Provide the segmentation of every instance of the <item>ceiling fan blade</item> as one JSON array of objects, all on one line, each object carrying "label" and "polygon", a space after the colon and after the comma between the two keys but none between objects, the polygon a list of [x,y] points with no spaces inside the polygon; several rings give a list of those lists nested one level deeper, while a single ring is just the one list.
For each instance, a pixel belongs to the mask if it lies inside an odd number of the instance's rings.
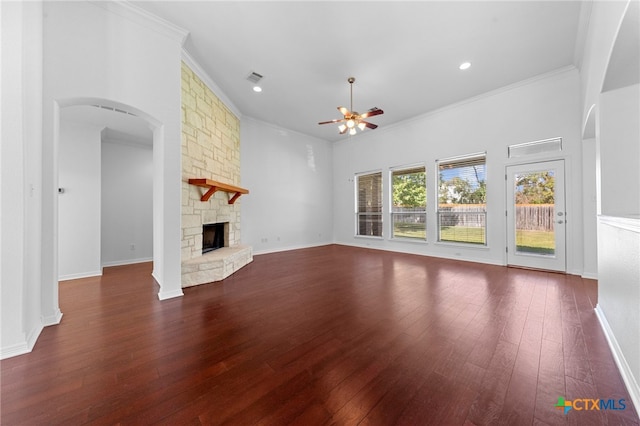
[{"label": "ceiling fan blade", "polygon": [[338,109],[345,117],[349,115],[351,115],[351,113],[347,108],[340,106],[339,105]]},{"label": "ceiling fan blade", "polygon": [[375,130],[378,126],[378,125],[362,120],[360,122],[365,124],[366,127],[373,130],[374,128]]},{"label": "ceiling fan blade", "polygon": [[385,112],[384,111],[376,107],[375,107],[373,108],[372,108],[366,112],[360,115],[361,118],[366,118],[374,116],[383,114]]},{"label": "ceiling fan blade", "polygon": [[342,122],[346,120],[347,119],[343,118],[341,119],[336,119],[328,121],[321,122],[317,123],[320,125],[325,124],[337,123]]}]

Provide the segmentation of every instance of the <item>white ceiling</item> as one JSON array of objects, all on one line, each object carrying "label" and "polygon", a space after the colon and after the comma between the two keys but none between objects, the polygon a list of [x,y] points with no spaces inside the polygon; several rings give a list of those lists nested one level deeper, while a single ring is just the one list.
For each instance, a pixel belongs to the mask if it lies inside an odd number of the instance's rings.
[{"label": "white ceiling", "polygon": [[[349,107],[348,76],[354,76],[354,109],[361,112],[375,106],[386,112],[369,120],[381,126],[386,126],[498,88],[567,66],[576,65],[576,50],[580,51],[581,1],[413,1],[409,2],[391,1],[282,1],[136,1],[132,3],[190,32],[185,48],[243,115],[328,140],[342,140],[335,125],[318,126],[318,122],[342,117],[337,109],[339,105]],[[263,93],[254,93],[247,77],[252,71],[263,75]],[[472,67],[465,72],[457,68],[464,61],[472,61]]]},{"label": "white ceiling", "polygon": [[[185,48],[242,115],[330,141],[345,139],[333,124],[321,125],[316,123],[341,117],[337,106],[349,106],[349,76],[356,77],[353,97],[355,110],[361,112],[373,107],[380,107],[386,113],[369,119],[381,128],[505,86],[565,67],[579,65],[585,26],[590,8],[577,1],[352,1],[133,1],[134,5],[189,31]],[[67,118],[72,119],[99,122],[109,121],[108,127],[121,132],[151,137],[142,120],[134,120],[122,114],[90,107],[67,112]],[[252,71],[262,74],[262,93],[255,93],[247,77]],[[462,71],[457,68],[464,60],[473,63],[470,69]]]}]

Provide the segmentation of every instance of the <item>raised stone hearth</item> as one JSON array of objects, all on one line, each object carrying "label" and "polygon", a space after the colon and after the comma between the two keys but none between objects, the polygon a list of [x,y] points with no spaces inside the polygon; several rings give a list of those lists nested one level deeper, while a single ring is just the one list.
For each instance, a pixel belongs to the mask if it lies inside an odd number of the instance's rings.
[{"label": "raised stone hearth", "polygon": [[224,247],[205,254],[199,257],[187,260],[182,262],[182,287],[187,287],[207,283],[223,280],[241,268],[253,261],[252,248],[249,246],[240,245],[235,247]]}]

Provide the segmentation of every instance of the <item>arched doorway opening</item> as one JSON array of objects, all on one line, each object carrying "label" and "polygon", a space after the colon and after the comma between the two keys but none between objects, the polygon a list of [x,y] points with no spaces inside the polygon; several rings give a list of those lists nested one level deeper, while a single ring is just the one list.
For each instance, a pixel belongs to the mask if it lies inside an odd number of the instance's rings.
[{"label": "arched doorway opening", "polygon": [[[164,209],[166,185],[166,164],[164,153],[165,147],[164,124],[149,114],[135,107],[108,99],[90,98],[73,98],[55,101],[53,109],[53,138],[51,146],[51,152],[52,166],[50,174],[53,186],[57,192],[60,173],[59,157],[61,122],[65,113],[65,108],[78,107],[83,107],[107,109],[111,108],[113,113],[126,113],[136,117],[144,123],[150,130],[152,134],[152,167],[153,171],[152,208],[153,271],[152,275],[160,286],[158,296],[160,300],[183,295],[180,289],[163,289],[166,255],[166,249],[163,243],[167,239]],[[52,224],[52,230],[43,229],[43,235],[51,239],[51,243],[46,245],[52,248],[50,269],[51,284],[47,284],[48,278],[43,282],[42,295],[42,302],[54,309],[46,320],[46,324],[54,324],[59,322],[62,315],[58,307],[59,249],[58,227],[59,219],[59,193],[56,192],[51,200],[51,217],[46,221]]]},{"label": "arched doorway opening", "polygon": [[60,113],[58,156],[58,279],[65,280],[100,275],[103,267],[152,261],[153,255],[153,133],[150,123],[124,107],[120,108],[96,103],[91,105],[74,105],[61,108]]}]

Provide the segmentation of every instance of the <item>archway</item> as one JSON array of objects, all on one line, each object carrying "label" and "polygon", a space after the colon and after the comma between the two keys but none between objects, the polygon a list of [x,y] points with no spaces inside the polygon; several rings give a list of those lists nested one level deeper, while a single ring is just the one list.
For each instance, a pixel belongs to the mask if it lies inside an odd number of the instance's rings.
[{"label": "archway", "polygon": [[60,140],[58,151],[58,274],[60,281],[101,275],[103,267],[152,261],[153,207],[153,131],[148,121],[141,118],[127,108],[117,108],[96,103],[91,105],[76,105],[63,107],[60,111]]},{"label": "archway", "polygon": [[[102,108],[108,108],[133,115],[144,121],[153,134],[153,227],[153,276],[160,285],[158,296],[161,300],[168,298],[182,295],[181,290],[170,290],[163,293],[162,284],[163,278],[165,229],[163,209],[165,163],[163,153],[164,141],[164,125],[153,116],[133,106],[107,99],[93,98],[73,98],[55,101],[53,111],[52,171],[51,176],[54,188],[58,188],[59,170],[58,152],[60,145],[60,138],[61,112],[64,108],[97,105]],[[43,299],[44,303],[52,302],[56,318],[49,318],[45,321],[49,324],[58,323],[62,315],[58,308],[58,246],[59,242],[57,233],[52,230],[45,230],[51,240],[51,247],[53,248],[51,270],[51,285],[47,284],[46,279],[43,283]],[[59,206],[58,201],[58,194],[56,193],[52,200],[51,222],[55,228],[58,223]]]}]

